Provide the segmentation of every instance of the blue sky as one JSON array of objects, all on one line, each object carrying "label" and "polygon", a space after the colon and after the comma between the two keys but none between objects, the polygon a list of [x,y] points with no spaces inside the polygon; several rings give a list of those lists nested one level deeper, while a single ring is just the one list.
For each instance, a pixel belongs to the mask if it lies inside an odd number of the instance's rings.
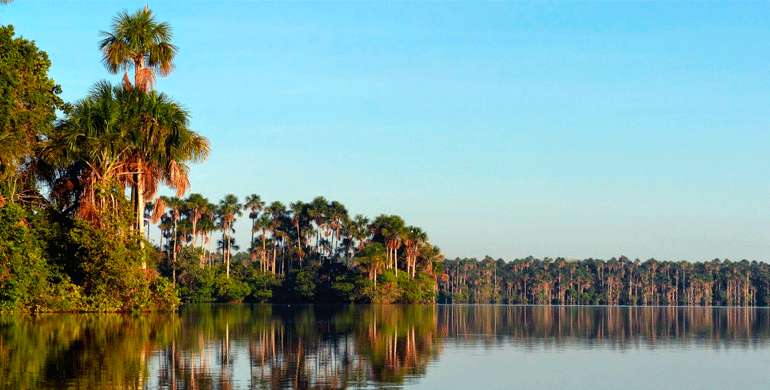
[{"label": "blue sky", "polygon": [[[623,255],[631,258],[700,261],[721,258],[770,261],[770,133],[768,129],[770,109],[770,4],[759,2],[640,3],[520,2],[344,2],[52,1],[17,1],[0,7],[0,24],[14,24],[17,34],[32,40],[52,58],[51,76],[64,88],[63,99],[77,101],[97,80],[119,81],[101,66],[98,31],[109,29],[112,17],[122,10],[133,12],[148,4],[158,19],[173,26],[177,68],[169,77],[159,78],[155,89],[168,93],[192,112],[192,128],[210,139],[213,153],[207,162],[192,166],[192,190],[216,202],[229,192],[242,198],[254,192],[269,202],[309,201],[319,195],[344,203],[352,215],[398,214],[409,224],[422,227],[448,257],[526,257],[608,258]],[[241,244],[248,242],[249,222],[244,216],[236,226]]]}]

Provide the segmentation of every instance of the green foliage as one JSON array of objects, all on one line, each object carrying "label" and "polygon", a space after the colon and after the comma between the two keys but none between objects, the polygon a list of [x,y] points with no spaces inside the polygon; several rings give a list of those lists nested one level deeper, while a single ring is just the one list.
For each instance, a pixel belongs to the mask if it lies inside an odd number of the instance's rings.
[{"label": "green foliage", "polygon": [[284,280],[283,285],[284,296],[283,301],[290,303],[304,303],[313,302],[316,294],[316,277],[320,268],[318,264],[313,264],[298,270],[292,270]]},{"label": "green foliage", "polygon": [[0,177],[4,196],[12,195],[13,189],[7,187],[9,177],[15,175],[19,167],[32,153],[33,148],[51,128],[56,116],[55,110],[59,108],[66,109],[64,103],[58,96],[62,89],[46,76],[50,65],[47,54],[36,47],[34,42],[21,38],[14,38],[14,26],[0,26],[0,101]]},{"label": "green foliage", "polygon": [[45,258],[41,243],[35,233],[30,229],[29,214],[20,206],[13,204],[0,205],[0,310],[6,311],[24,309],[35,311],[44,310],[46,297],[49,297],[50,290],[48,284],[48,280],[52,273]]},{"label": "green foliage", "polygon": [[216,300],[223,303],[234,302],[241,302],[251,292],[248,284],[234,278],[229,278],[224,274],[220,274],[215,277],[214,284],[214,289]]},{"label": "green foliage", "polygon": [[258,303],[264,303],[273,300],[273,291],[280,286],[281,281],[278,275],[253,270],[255,271],[247,276],[245,280],[251,291],[246,297],[244,301]]},{"label": "green foliage", "polygon": [[171,290],[167,283],[159,282],[156,274],[143,272],[140,267],[142,259],[141,239],[128,231],[112,226],[97,228],[91,223],[76,219],[73,227],[68,233],[68,256],[75,262],[69,271],[74,281],[83,288],[84,308],[90,311],[133,311],[175,307],[178,300]]},{"label": "green foliage", "polygon": [[202,249],[186,247],[181,250],[177,255],[177,282],[180,296],[183,302],[213,302],[215,299],[215,271],[210,267],[201,267],[199,263],[202,253]]}]

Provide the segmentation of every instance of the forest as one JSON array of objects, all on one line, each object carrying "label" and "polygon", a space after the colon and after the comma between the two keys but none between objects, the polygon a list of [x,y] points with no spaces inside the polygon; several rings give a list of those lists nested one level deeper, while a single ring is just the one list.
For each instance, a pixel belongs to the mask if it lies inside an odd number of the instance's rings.
[{"label": "forest", "polygon": [[488,256],[482,260],[458,258],[444,261],[444,272],[439,281],[438,303],[495,303],[518,304],[680,306],[770,306],[770,263],[743,260],[736,262],[716,259],[706,262],[631,260],[623,256],[605,261],[596,259],[575,260],[560,258],[537,259],[532,257],[507,262],[501,259],[495,260]]},{"label": "forest", "polygon": [[[146,206],[148,221],[158,223],[160,260],[158,264],[159,271],[177,285],[183,302],[198,302],[351,303],[433,303],[435,299],[437,277],[440,273],[443,256],[439,248],[429,243],[427,235],[421,228],[407,225],[401,217],[383,214],[371,220],[359,214],[351,217],[343,204],[320,196],[309,202],[297,201],[286,205],[278,201],[267,204],[256,194],[248,195],[242,204],[234,194],[227,195],[217,203],[212,203],[200,194],[194,193],[184,199],[162,196]],[[251,221],[251,238],[248,247],[241,248],[232,236],[235,221],[246,215]]]}]

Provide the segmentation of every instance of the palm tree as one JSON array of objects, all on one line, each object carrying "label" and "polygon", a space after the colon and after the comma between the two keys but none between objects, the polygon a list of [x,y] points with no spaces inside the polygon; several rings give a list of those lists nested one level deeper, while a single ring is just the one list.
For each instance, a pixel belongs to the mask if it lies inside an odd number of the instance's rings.
[{"label": "palm tree", "polygon": [[151,221],[151,217],[154,210],[155,204],[151,201],[145,203],[144,212],[144,217],[147,235],[146,236],[147,241],[149,242],[149,225]]},{"label": "palm tree", "polygon": [[140,10],[132,14],[121,12],[113,18],[112,31],[108,32],[103,31],[99,34],[104,37],[99,44],[99,48],[102,52],[102,62],[111,74],[116,74],[120,71],[124,71],[124,82],[126,86],[130,86],[127,73],[130,68],[134,67],[134,86],[143,91],[149,91],[152,87],[156,73],[163,77],[169,74],[174,70],[173,60],[178,50],[170,41],[172,37],[171,28],[166,22],[158,23],[149,9],[145,6],[144,10]]},{"label": "palm tree", "polygon": [[312,200],[309,206],[308,214],[315,224],[316,226],[316,252],[319,252],[320,234],[325,229],[326,223],[326,218],[328,203],[323,196],[318,196]]},{"label": "palm tree", "polygon": [[228,194],[220,202],[218,212],[222,224],[223,234],[223,259],[226,264],[226,272],[227,278],[229,278],[230,272],[230,252],[232,240],[231,241],[232,225],[236,220],[235,216],[242,216],[242,205],[238,202],[238,198],[232,194]]},{"label": "palm tree", "polygon": [[405,227],[404,221],[399,216],[393,215],[388,216],[383,214],[379,216],[372,222],[371,227],[377,241],[383,242],[387,251],[387,258],[389,263],[388,267],[393,267],[396,275],[398,275],[397,252],[402,243],[402,233]]},{"label": "palm tree", "polygon": [[122,196],[125,174],[129,170],[126,162],[129,148],[125,135],[131,125],[123,110],[128,93],[120,88],[113,88],[109,83],[99,82],[91,88],[87,97],[75,103],[73,109],[66,118],[58,123],[54,131],[43,146],[40,154],[42,159],[53,166],[61,169],[62,175],[55,180],[52,193],[63,207],[76,210],[79,216],[98,225],[107,211],[116,212],[116,196]]},{"label": "palm tree", "polygon": [[138,122],[128,137],[131,144],[131,162],[134,175],[131,181],[132,194],[136,215],[136,227],[143,235],[144,221],[140,213],[145,197],[153,198],[159,181],[164,181],[177,191],[177,196],[182,196],[188,187],[186,161],[204,160],[209,152],[208,141],[188,129],[190,115],[176,103],[163,94],[143,93],[150,91],[156,73],[164,77],[174,69],[173,60],[178,48],[171,44],[171,27],[166,23],[157,23],[149,8],[131,14],[122,11],[113,20],[111,32],[100,32],[104,37],[98,45],[103,54],[102,61],[110,73],[115,74],[122,70],[126,72],[124,76],[124,89],[132,90],[127,74],[128,69],[133,67],[135,72],[134,86],[137,92],[132,98],[135,102],[130,113]]},{"label": "palm tree", "polygon": [[337,243],[332,245],[334,249],[335,255],[337,250],[336,247],[339,243],[339,233],[342,226],[345,221],[349,219],[347,210],[343,204],[337,201],[332,201],[328,206],[328,216],[330,220],[329,228],[335,233],[332,239],[333,243],[336,236]]},{"label": "palm tree", "polygon": [[183,208],[189,219],[192,226],[191,232],[193,236],[192,244],[195,246],[197,242],[197,237],[198,233],[197,224],[203,216],[209,203],[208,199],[204,198],[201,194],[193,193],[185,200]]},{"label": "palm tree", "polygon": [[371,232],[369,228],[369,219],[360,214],[357,214],[352,221],[353,229],[353,234],[354,238],[358,240],[358,250],[362,249],[367,243],[367,239],[371,236]]},{"label": "palm tree", "polygon": [[[198,223],[197,228],[202,236],[201,243],[201,248],[205,249],[201,253],[200,263],[201,267],[208,262],[203,258],[210,258],[211,248],[211,238],[212,234],[217,228],[213,218],[214,218],[213,210],[216,210],[216,205],[210,204],[207,207],[203,217]],[[209,245],[208,252],[208,256],[206,256],[206,246]]]},{"label": "palm tree", "polygon": [[[127,159],[133,175],[130,180],[134,205],[144,205],[144,198],[153,198],[161,182],[176,190],[176,196],[181,197],[189,187],[188,173],[189,169],[187,163],[203,161],[207,158],[210,150],[208,139],[189,129],[189,113],[165,94],[152,91],[148,93],[133,91],[131,101],[126,102],[125,112],[132,124],[125,136],[128,144]],[[135,208],[137,220],[136,225],[141,235],[143,227],[143,216],[138,208]]]},{"label": "palm tree", "polygon": [[275,271],[277,251],[277,243],[280,237],[282,240],[286,233],[280,229],[281,227],[281,220],[286,212],[286,208],[284,204],[276,200],[264,209],[271,217],[270,225],[269,226],[272,233],[273,245],[273,254],[272,263]]},{"label": "palm tree", "polygon": [[367,273],[369,277],[374,283],[375,290],[377,286],[377,276],[387,264],[387,258],[385,248],[382,244],[375,242],[366,246],[359,252],[359,256],[357,259],[358,264],[362,271]]},{"label": "palm tree", "polygon": [[249,217],[252,221],[252,228],[251,243],[255,242],[254,241],[255,226],[256,220],[259,216],[259,212],[261,212],[265,204],[265,202],[261,200],[260,196],[256,194],[252,194],[245,198],[245,203],[243,207],[244,210],[250,209]]},{"label": "palm tree", "polygon": [[172,240],[173,238],[172,255],[172,267],[173,281],[175,285],[176,279],[177,257],[177,253],[180,246],[180,236],[178,228],[178,225],[182,210],[186,203],[181,199],[177,197],[168,197],[162,196],[158,202],[155,202],[163,207],[170,209],[170,214],[173,224],[173,233]]},{"label": "palm tree", "polygon": [[413,278],[416,273],[416,267],[418,251],[419,248],[422,244],[427,242],[427,235],[421,228],[410,226],[404,229],[403,242],[406,247],[406,256],[407,270]]},{"label": "palm tree", "polygon": [[299,265],[301,269],[302,266],[302,258],[304,254],[301,245],[302,245],[303,237],[301,233],[301,227],[309,215],[307,213],[308,205],[301,201],[296,202],[292,203],[289,206],[292,212],[292,216],[291,221],[296,230],[297,236],[297,250],[299,261]]},{"label": "palm tree", "polygon": [[261,267],[264,272],[268,271],[267,251],[266,244],[267,238],[266,234],[270,227],[272,223],[272,219],[270,215],[266,214],[262,214],[260,218],[256,222],[256,224],[253,230],[259,229],[260,233],[257,238],[262,243],[262,247],[260,252],[261,258]]},{"label": "palm tree", "polygon": [[[133,204],[134,227],[140,236],[144,236],[144,217],[145,198],[152,198],[161,182],[177,190],[177,196],[181,196],[189,186],[187,175],[189,161],[203,161],[209,154],[208,140],[189,129],[189,114],[166,95],[154,92],[144,93],[122,87],[114,87],[106,82],[99,82],[93,87],[86,98],[76,103],[72,112],[61,121],[42,149],[41,158],[62,169],[65,174],[57,180],[53,193],[62,203],[74,203],[80,215],[97,223],[104,212],[118,210],[116,196],[122,196],[125,187],[130,186]],[[82,189],[73,194],[71,188]]]}]

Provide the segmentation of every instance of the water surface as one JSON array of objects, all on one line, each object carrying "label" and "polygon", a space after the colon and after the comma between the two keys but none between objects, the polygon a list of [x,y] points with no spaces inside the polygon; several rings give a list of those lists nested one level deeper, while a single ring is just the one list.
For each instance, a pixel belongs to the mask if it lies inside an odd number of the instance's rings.
[{"label": "water surface", "polygon": [[684,389],[766,389],[770,378],[770,310],[753,308],[685,308],[522,306],[352,306],[199,305],[183,307],[178,313],[130,315],[108,314],[56,314],[36,316],[11,316],[0,319],[0,389],[309,389],[334,388],[367,389],[392,388],[433,389],[547,389],[558,388],[583,389],[612,388],[639,389],[679,388]]}]

